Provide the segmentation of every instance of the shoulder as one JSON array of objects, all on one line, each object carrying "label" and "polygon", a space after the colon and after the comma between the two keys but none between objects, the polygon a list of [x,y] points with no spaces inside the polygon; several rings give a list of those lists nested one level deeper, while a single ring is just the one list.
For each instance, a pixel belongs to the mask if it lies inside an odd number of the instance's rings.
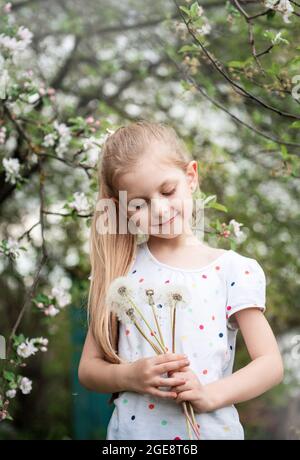
[{"label": "shoulder", "polygon": [[256,293],[261,298],[265,295],[266,285],[267,284],[266,277],[263,267],[255,258],[244,255],[234,250],[230,250],[226,260],[225,281],[230,295],[248,296],[251,293]]}]

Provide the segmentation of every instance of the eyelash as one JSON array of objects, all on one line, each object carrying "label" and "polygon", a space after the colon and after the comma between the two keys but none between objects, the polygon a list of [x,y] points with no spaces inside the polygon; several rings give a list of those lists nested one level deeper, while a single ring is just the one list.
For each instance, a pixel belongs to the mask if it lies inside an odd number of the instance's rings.
[{"label": "eyelash", "polygon": [[[169,196],[171,196],[174,192],[175,194],[176,188],[176,187],[169,192],[162,193],[162,195]],[[138,208],[138,207],[141,209],[135,209],[134,212],[136,212],[143,208],[145,205],[145,203],[144,203],[140,205],[138,205],[134,208]]]},{"label": "eyelash", "polygon": [[174,194],[176,190],[176,186],[172,191],[164,193],[161,194],[168,196],[169,196],[173,194],[173,192]]}]

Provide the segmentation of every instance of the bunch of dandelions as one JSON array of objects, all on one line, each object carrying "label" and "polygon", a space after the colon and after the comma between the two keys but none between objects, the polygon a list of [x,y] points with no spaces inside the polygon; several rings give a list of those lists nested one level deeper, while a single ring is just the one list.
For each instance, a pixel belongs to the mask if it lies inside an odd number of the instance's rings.
[{"label": "bunch of dandelions", "polygon": [[[172,333],[172,351],[175,352],[175,336],[176,314],[176,308],[185,308],[188,304],[190,300],[188,290],[182,285],[160,287],[156,285],[144,285],[140,290],[143,302],[148,304],[151,307],[157,331],[153,329],[134,300],[136,291],[136,285],[134,281],[128,277],[122,276],[113,280],[109,287],[106,299],[107,305],[110,310],[117,315],[118,319],[126,324],[133,324],[152,347],[156,354],[166,353],[169,350],[165,343],[158,319],[157,314],[157,303],[154,299],[159,299],[170,308],[170,314]],[[197,439],[200,439],[198,426],[195,417],[193,408],[190,402],[182,402],[183,410],[185,415],[189,437],[192,440],[191,427],[193,430]],[[156,342],[156,343],[149,337],[147,337],[146,333],[139,323],[140,318],[144,322],[146,327]]]}]

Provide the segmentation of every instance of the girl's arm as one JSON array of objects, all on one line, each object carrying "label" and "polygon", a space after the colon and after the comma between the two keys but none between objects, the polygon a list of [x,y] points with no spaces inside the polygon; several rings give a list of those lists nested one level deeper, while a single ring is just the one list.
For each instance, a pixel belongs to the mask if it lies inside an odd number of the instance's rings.
[{"label": "girl's arm", "polygon": [[82,353],[78,369],[78,377],[81,384],[83,386],[89,390],[104,393],[111,393],[123,391],[128,388],[126,376],[128,375],[128,367],[131,363],[119,364],[110,363],[104,360],[104,355],[96,342],[90,329],[89,329],[87,334]]},{"label": "girl's arm", "polygon": [[257,397],[282,381],[284,376],[284,369],[281,355],[277,343],[276,339],[268,322],[264,315],[259,309],[253,308],[248,308],[237,312],[236,311],[235,316],[242,334],[249,353],[252,360],[249,364],[231,375],[205,385],[205,391],[211,402],[212,410],[248,400]]}]

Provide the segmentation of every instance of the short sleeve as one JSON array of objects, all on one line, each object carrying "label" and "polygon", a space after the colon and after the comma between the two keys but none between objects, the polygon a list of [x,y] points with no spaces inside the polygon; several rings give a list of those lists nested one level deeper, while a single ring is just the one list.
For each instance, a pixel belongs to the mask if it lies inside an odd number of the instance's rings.
[{"label": "short sleeve", "polygon": [[258,308],[264,313],[266,309],[266,277],[263,269],[259,263],[254,259],[235,253],[235,256],[228,267],[227,280],[227,292],[226,313],[227,327],[232,330],[239,330],[238,324],[234,316],[235,312],[248,308]]}]

